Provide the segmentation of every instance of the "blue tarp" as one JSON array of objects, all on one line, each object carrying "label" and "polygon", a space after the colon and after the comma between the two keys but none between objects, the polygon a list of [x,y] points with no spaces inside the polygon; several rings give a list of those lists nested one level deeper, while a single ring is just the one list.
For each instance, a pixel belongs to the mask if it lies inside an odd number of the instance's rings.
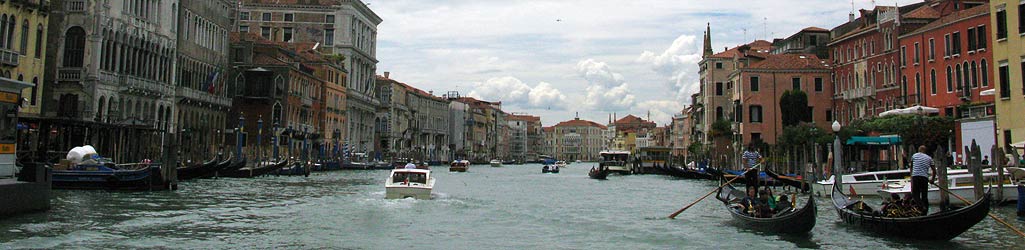
[{"label": "blue tarp", "polygon": [[878,137],[858,136],[854,136],[849,139],[846,142],[847,145],[863,144],[864,145],[894,145],[901,144],[902,140],[899,136],[884,136]]}]

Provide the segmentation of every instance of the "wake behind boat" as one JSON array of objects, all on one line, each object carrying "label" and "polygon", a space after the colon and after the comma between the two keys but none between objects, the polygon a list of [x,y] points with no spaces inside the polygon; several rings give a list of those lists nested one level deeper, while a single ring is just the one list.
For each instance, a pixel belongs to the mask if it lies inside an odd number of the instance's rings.
[{"label": "wake behind boat", "polygon": [[431,199],[431,195],[435,181],[434,177],[431,175],[431,171],[426,169],[393,169],[390,174],[385,184],[386,192],[386,199],[402,199],[406,198],[423,199]]}]

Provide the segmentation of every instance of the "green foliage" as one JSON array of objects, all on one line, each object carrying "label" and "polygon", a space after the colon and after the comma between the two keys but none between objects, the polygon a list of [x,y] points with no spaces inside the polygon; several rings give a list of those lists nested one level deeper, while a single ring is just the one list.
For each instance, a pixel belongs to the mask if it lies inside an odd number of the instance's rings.
[{"label": "green foliage", "polygon": [[782,123],[784,127],[794,126],[799,124],[801,122],[810,122],[811,118],[810,110],[808,108],[808,98],[806,93],[800,90],[787,90],[782,95],[779,102],[781,113]]},{"label": "green foliage", "polygon": [[700,142],[695,141],[690,144],[687,149],[691,156],[697,158],[702,158],[705,154],[705,145]]},{"label": "green foliage", "polygon": [[777,139],[777,145],[795,146],[808,145],[815,143],[827,143],[832,141],[832,135],[813,125],[808,123],[801,123],[797,125],[785,127],[782,133]]},{"label": "green foliage", "polygon": [[725,119],[719,119],[712,124],[711,131],[711,136],[715,138],[724,137],[730,138],[733,134],[732,127],[731,123]]}]

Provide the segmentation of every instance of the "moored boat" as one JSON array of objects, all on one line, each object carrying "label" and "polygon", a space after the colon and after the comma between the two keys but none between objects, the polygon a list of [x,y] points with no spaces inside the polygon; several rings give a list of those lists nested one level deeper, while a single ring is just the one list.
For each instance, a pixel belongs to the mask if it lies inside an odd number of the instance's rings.
[{"label": "moored boat", "polygon": [[465,172],[469,169],[470,162],[466,160],[457,160],[452,162],[450,168],[449,167],[450,172]]},{"label": "moored boat", "polygon": [[[952,210],[944,211],[920,216],[896,218],[877,215],[865,211],[863,202],[851,200],[848,196],[841,191],[841,187],[834,186],[831,193],[833,204],[840,218],[846,223],[884,236],[897,236],[925,240],[950,240],[966,231],[986,217],[990,210],[990,199],[988,195],[971,205]],[[854,209],[862,207],[861,211]]]},{"label": "moored boat", "polygon": [[807,202],[800,208],[791,207],[774,213],[772,217],[754,217],[743,211],[743,206],[737,203],[738,199],[747,195],[743,192],[738,190],[731,185],[727,185],[720,189],[716,198],[723,202],[729,212],[734,219],[740,226],[767,233],[798,234],[806,233],[813,229],[816,223],[816,218],[817,208],[813,196],[809,195]]},{"label": "moored boat", "polygon": [[491,167],[502,167],[502,162],[496,159],[492,160],[489,163]]},{"label": "moored boat", "polygon": [[[964,174],[948,175],[948,185],[947,189],[951,192],[966,199],[973,200],[978,200],[982,197],[976,197],[973,182],[973,176],[966,173]],[[904,180],[888,181],[883,184],[881,188],[876,193],[885,200],[890,200],[893,195],[898,195],[899,198],[911,193],[910,180],[906,179]],[[993,197],[998,201],[1018,201],[1018,195],[1017,182],[1011,174],[1007,174],[1004,179],[1002,197]],[[997,181],[998,175],[996,172],[985,172],[983,175],[983,187],[994,192],[998,189]],[[927,191],[929,204],[939,204],[942,190],[930,184],[928,192]],[[950,204],[957,205],[966,204],[959,199],[950,196]],[[1008,168],[1010,170],[1015,168]]]},{"label": "moored boat", "polygon": [[781,175],[767,169],[765,172],[767,176],[768,176],[779,181],[783,184],[788,186],[795,187],[805,192],[810,191],[811,188],[809,184],[798,178],[789,176]]},{"label": "moored boat", "polygon": [[431,171],[426,169],[393,169],[390,174],[385,183],[386,193],[386,199],[402,199],[406,198],[423,199],[431,199],[431,195],[435,181],[434,177],[431,175]]},{"label": "moored boat", "polygon": [[[287,161],[282,160],[281,162],[275,163],[261,164],[257,166],[253,166],[241,168],[233,171],[221,173],[223,177],[236,178],[250,178],[264,175],[272,173],[283,167],[287,164]],[[243,160],[243,165],[245,165],[245,160]]]},{"label": "moored boat", "polygon": [[[875,196],[883,183],[889,180],[910,179],[910,170],[906,169],[900,170],[891,170],[867,172],[842,175],[842,182],[846,189],[853,189],[856,195]],[[836,176],[832,174],[829,178],[815,182],[812,189],[815,190],[817,195],[823,196],[828,194],[834,185]],[[967,170],[958,170],[948,169],[948,174],[960,174],[967,173]]]},{"label": "moored boat", "polygon": [[608,174],[608,170],[603,168],[604,167],[592,167],[591,171],[590,169],[588,175],[588,176],[593,179],[598,179],[603,180],[607,179]]},{"label": "moored boat", "polygon": [[177,169],[177,176],[178,180],[187,180],[205,177],[214,175],[218,169],[219,165],[217,160],[214,159],[207,162],[196,165]]},{"label": "moored boat", "polygon": [[568,166],[568,164],[564,161],[557,161],[554,163],[554,167],[555,166],[559,168],[562,168]]},{"label": "moored boat", "polygon": [[159,165],[151,164],[124,164],[118,165],[114,164],[108,160],[103,160],[98,163],[87,163],[74,165],[67,169],[54,170],[52,176],[52,183],[53,189],[92,189],[115,190],[161,190],[166,189],[162,179],[161,168]]},{"label": "moored boat", "polygon": [[308,177],[312,169],[311,169],[309,164],[304,164],[303,162],[297,161],[290,164],[286,164],[286,165],[276,170],[276,175],[295,176],[306,176]]}]

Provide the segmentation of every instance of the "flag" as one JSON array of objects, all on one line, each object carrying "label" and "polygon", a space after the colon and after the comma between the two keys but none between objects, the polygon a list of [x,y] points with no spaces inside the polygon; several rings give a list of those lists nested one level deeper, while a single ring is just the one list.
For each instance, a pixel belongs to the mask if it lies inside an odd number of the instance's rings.
[{"label": "flag", "polygon": [[219,75],[219,71],[215,72],[213,72],[208,76],[208,80],[206,84],[207,87],[207,91],[212,94],[214,94],[217,87],[216,84],[216,80]]}]

